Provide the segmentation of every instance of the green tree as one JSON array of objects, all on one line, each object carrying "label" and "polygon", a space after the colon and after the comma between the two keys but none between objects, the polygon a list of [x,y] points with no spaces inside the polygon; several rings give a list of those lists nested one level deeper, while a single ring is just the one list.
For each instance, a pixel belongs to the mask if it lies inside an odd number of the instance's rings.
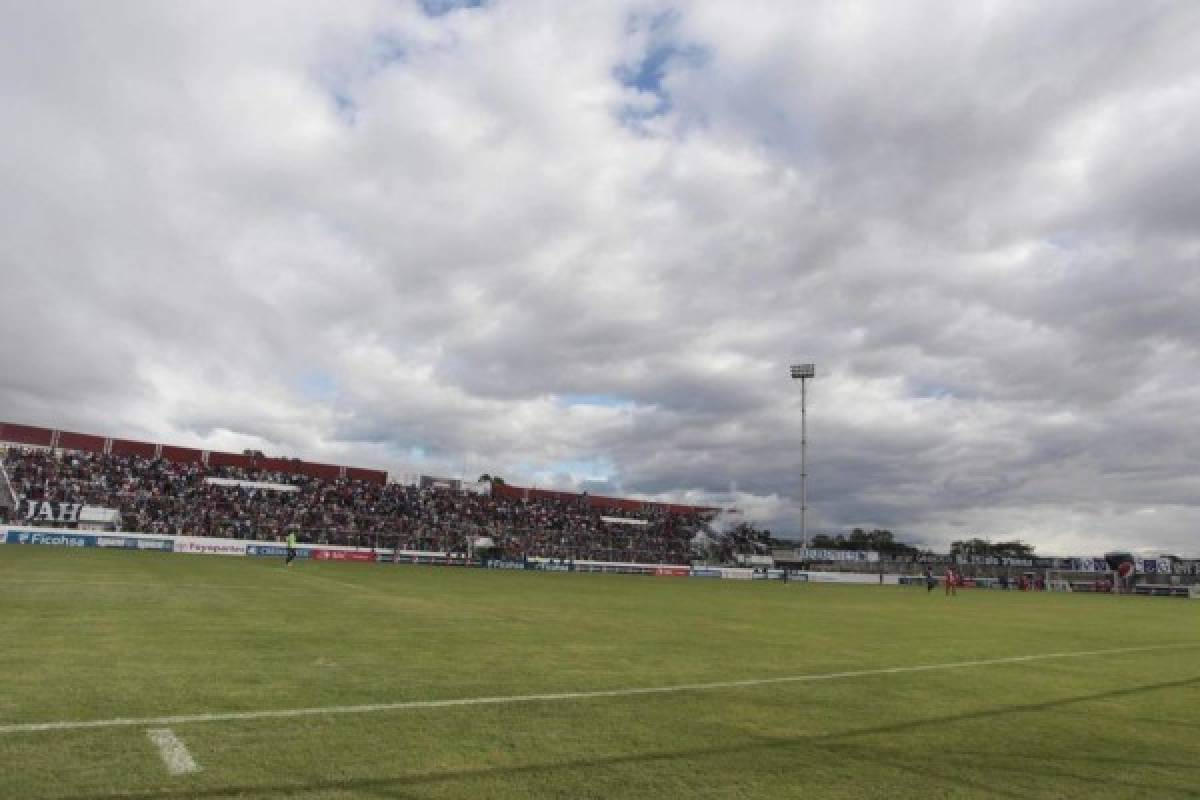
[{"label": "green tree", "polygon": [[816,549],[837,549],[837,543],[835,539],[827,534],[817,534],[809,538],[809,546]]}]

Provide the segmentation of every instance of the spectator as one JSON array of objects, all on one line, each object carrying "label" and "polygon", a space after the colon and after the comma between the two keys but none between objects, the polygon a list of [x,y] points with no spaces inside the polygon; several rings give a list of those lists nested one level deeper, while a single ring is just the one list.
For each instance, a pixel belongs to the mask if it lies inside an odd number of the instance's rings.
[{"label": "spectator", "polygon": [[[329,481],[297,474],[173,462],[157,458],[11,448],[3,456],[14,491],[23,498],[101,506],[120,510],[125,530],[166,535],[193,535],[278,541],[293,534],[303,542],[444,552],[466,552],[468,539],[489,535],[497,544],[497,558],[539,557],[654,563],[687,563],[691,537],[704,522],[698,513],[670,513],[656,506],[638,511],[603,511],[603,515],[647,522],[637,526],[605,522],[600,511],[579,500],[528,499],[483,495],[446,488],[426,488],[340,479]],[[766,551],[768,535],[741,525],[722,545],[729,553]],[[210,476],[283,485],[295,490],[208,484]]]}]

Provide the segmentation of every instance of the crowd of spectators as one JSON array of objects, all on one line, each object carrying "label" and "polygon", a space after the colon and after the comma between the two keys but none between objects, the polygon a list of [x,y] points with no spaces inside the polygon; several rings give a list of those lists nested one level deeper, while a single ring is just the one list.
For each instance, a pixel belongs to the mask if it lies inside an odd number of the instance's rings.
[{"label": "crowd of spectators", "polygon": [[[469,542],[485,536],[495,543],[495,558],[540,557],[650,563],[687,563],[691,558],[690,542],[705,522],[698,514],[669,513],[658,506],[635,512],[593,509],[582,496],[579,501],[509,498],[445,488],[430,488],[342,479],[326,480],[293,474],[168,461],[164,459],[12,447],[5,452],[4,463],[14,492],[22,499],[77,503],[119,510],[122,530],[165,535],[186,535],[279,541],[294,532],[300,542],[420,551],[465,552]],[[295,490],[212,484],[208,478],[287,485]],[[602,517],[624,517],[638,524],[605,521]]]}]

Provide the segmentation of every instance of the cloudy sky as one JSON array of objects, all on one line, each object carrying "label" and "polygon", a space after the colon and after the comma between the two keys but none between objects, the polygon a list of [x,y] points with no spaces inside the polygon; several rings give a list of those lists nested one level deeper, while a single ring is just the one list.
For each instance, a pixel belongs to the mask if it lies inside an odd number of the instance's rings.
[{"label": "cloudy sky", "polygon": [[809,390],[810,531],[885,526],[911,541],[941,546],[957,537],[1024,538],[1045,553],[1089,553],[1115,546],[1200,554],[1200,3],[1180,2],[879,2],[542,0],[346,2],[0,2],[0,420],[441,475],[503,474],[510,482],[734,505],[780,534],[798,532],[800,393],[786,367],[811,360],[819,373]]}]

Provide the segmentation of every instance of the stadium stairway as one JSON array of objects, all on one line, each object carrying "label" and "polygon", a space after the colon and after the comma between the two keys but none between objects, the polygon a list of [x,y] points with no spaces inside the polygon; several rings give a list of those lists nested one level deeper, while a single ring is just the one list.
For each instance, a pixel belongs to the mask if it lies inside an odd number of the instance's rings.
[{"label": "stadium stairway", "polygon": [[17,499],[8,477],[7,471],[1,461],[0,464],[0,508],[5,508],[15,512],[17,505]]}]

